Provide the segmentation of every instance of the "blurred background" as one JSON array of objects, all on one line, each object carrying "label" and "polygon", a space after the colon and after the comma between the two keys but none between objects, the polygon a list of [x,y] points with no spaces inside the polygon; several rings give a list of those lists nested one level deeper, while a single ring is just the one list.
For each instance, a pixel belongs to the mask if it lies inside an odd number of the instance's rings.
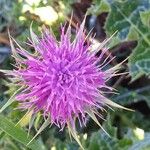
[{"label": "blurred background", "polygon": [[[105,129],[111,136],[111,138],[106,135],[93,121],[89,119],[86,127],[81,128],[77,128],[80,140],[86,150],[150,150],[150,66],[150,0],[0,0],[0,69],[8,70],[13,69],[14,60],[11,56],[11,52],[8,34],[8,29],[10,30],[10,34],[16,39],[19,44],[30,50],[30,47],[25,44],[29,35],[29,29],[32,21],[33,23],[32,28],[35,33],[39,34],[44,26],[52,28],[57,38],[59,39],[60,25],[69,21],[72,12],[73,12],[72,27],[72,33],[74,33],[76,26],[80,24],[82,21],[86,12],[89,12],[86,21],[86,30],[89,31],[92,29],[93,34],[96,33],[94,40],[96,44],[101,42],[105,39],[110,37],[114,32],[118,31],[111,40],[106,44],[113,57],[116,56],[116,59],[109,65],[113,66],[119,63],[128,57],[130,58],[123,64],[122,72],[129,72],[129,75],[124,75],[111,79],[108,84],[118,90],[119,94],[106,94],[106,96],[121,105],[134,109],[136,112],[132,112],[119,109],[109,110],[107,114],[103,114],[106,120],[105,123],[103,120],[99,120]],[[67,129],[60,133],[58,128],[54,126],[46,128],[34,141],[31,145],[26,146],[28,142],[27,134],[29,125],[30,116],[26,117],[17,127],[15,125],[25,113],[16,109],[17,103],[14,103],[0,114],[0,150],[24,150],[29,149],[38,150],[80,150],[79,146],[74,140],[70,140]],[[16,90],[15,85],[12,85],[6,76],[0,72],[0,107],[2,107]],[[32,127],[30,133],[32,137],[37,131],[42,122],[42,118],[39,114]],[[100,52],[96,53],[98,57]]]}]

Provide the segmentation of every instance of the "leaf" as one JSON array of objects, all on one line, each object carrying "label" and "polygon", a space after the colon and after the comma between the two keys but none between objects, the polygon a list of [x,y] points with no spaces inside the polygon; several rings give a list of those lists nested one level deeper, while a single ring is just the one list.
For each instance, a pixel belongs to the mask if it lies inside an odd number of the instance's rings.
[{"label": "leaf", "polygon": [[[92,133],[91,137],[90,138],[88,150],[106,150],[104,149],[113,150],[119,150],[119,149],[123,150],[131,144],[131,142],[127,142],[127,140],[130,141],[132,140],[126,139],[128,138],[122,139],[120,140],[116,138],[117,136],[117,128],[112,126],[110,123],[110,117],[109,117],[107,122],[103,125],[106,130],[110,132],[108,133],[111,133],[111,138],[109,137],[100,130],[96,132]],[[120,144],[121,142],[124,143],[126,140],[126,144]]]},{"label": "leaf", "polygon": [[13,93],[13,94],[3,107],[0,109],[0,113],[3,111],[14,102],[15,99],[14,98],[18,92],[24,88],[23,85],[22,87],[18,89],[18,90]]},{"label": "leaf", "polygon": [[[111,138],[106,137],[100,130],[97,132],[92,133],[89,143],[88,150],[106,150],[104,149],[113,150],[144,150],[144,148],[147,148],[150,146],[150,134],[149,132],[145,132],[145,135],[143,140],[138,139],[135,134],[133,129],[129,128],[127,130],[128,132],[120,139],[116,138],[117,132],[116,128],[115,128],[111,125],[109,125],[109,128],[114,132],[114,136],[113,137],[113,133]],[[145,149],[147,150],[149,149]],[[140,136],[140,133],[139,134]]]},{"label": "leaf", "polygon": [[109,12],[110,10],[110,6],[108,2],[106,1],[108,0],[98,0],[100,1],[95,1],[93,6],[92,4],[91,6],[88,10],[88,13],[95,15],[98,15],[105,12]]},{"label": "leaf", "polygon": [[133,0],[128,0],[124,1],[109,1],[110,7],[111,5],[111,10],[108,16],[105,26],[106,31],[108,35],[109,35],[113,34],[116,30],[119,33],[115,36],[123,42],[126,41],[136,40],[138,41],[138,45],[137,46],[132,53],[128,63],[130,74],[132,77],[132,81],[137,79],[141,76],[145,74],[145,75],[149,76],[150,72],[150,62],[150,27],[149,21],[150,15],[149,9],[150,5],[149,0],[142,0],[144,1],[137,0],[131,1]]},{"label": "leaf", "polygon": [[[31,139],[32,138],[27,136],[29,135],[21,128],[17,126],[15,126],[15,124],[11,122],[5,117],[1,115],[0,116],[0,129],[10,136],[17,141],[25,145],[26,146]],[[27,146],[27,147],[32,149],[33,150],[43,150],[43,148],[38,142],[34,140],[32,143]]]},{"label": "leaf", "polygon": [[150,47],[142,38],[141,41],[140,39],[136,48],[135,48],[133,53],[130,56],[128,65],[129,67],[130,73],[132,77],[132,81],[133,81],[137,79],[141,76],[145,74],[148,76],[150,75]]},{"label": "leaf", "polygon": [[140,12],[140,17],[143,24],[150,28],[150,10],[148,10],[144,12]]},{"label": "leaf", "polygon": [[128,34],[127,38],[129,41],[138,40],[139,39],[139,35],[135,29],[134,27],[131,27]]}]

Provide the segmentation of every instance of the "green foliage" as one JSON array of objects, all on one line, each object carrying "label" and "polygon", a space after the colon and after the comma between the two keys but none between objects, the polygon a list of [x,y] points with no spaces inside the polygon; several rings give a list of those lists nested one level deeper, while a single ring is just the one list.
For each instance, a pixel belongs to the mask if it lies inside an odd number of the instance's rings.
[{"label": "green foliage", "polygon": [[149,19],[150,21],[150,15],[149,11],[150,5],[149,0],[142,0],[144,1],[137,0],[131,1],[133,0],[119,1],[116,0],[109,3],[111,7],[111,12],[110,12],[105,26],[106,30],[109,35],[113,34],[116,31],[118,31],[117,35],[116,35],[120,40],[122,42],[130,40],[137,40],[138,44],[131,55],[128,63],[129,67],[130,75],[132,76],[132,80],[135,80],[141,76],[145,74],[148,76],[150,75],[150,28],[150,24]]},{"label": "green foliage", "polygon": [[89,14],[98,15],[104,12],[109,12],[110,11],[110,7],[109,3],[105,0],[99,0],[97,1],[98,0],[94,1],[94,5],[91,6],[88,10],[88,12]]},{"label": "green foliage", "polygon": [[109,122],[111,120],[108,120],[108,123],[104,125],[104,129],[105,127],[109,134],[110,132],[111,137],[109,137],[101,130],[100,130],[97,132],[92,133],[92,134],[89,141],[89,145],[87,149],[90,150],[125,150],[143,150],[144,148],[148,148],[150,145],[149,141],[150,139],[150,132],[145,132],[142,139],[139,139],[142,134],[142,133],[138,132],[140,131],[140,129],[136,130],[137,129],[132,129],[130,128],[126,129],[126,133],[124,130],[124,133],[123,138],[119,139],[117,137],[117,128],[112,126]]},{"label": "green foliage", "polygon": [[[117,46],[117,44],[121,44],[132,41],[137,41],[137,46],[132,51],[127,66],[132,77],[132,82],[144,75],[148,77],[150,76],[150,4],[149,0],[93,0],[90,8],[88,8],[88,13],[95,17],[102,13],[108,14],[105,23],[103,21],[105,32],[109,38],[115,31],[118,31],[109,44],[110,48]],[[96,127],[91,122],[87,122],[87,127],[90,123],[90,127],[87,131],[84,126],[83,129],[78,129],[81,143],[85,148],[87,150],[150,150],[150,128],[149,113],[144,114],[140,109],[145,109],[145,105],[141,105],[140,108],[134,107],[135,112],[130,112],[122,110],[113,112],[113,111],[108,112],[107,121],[101,123],[104,128],[111,137],[108,137],[104,131]],[[23,128],[14,125],[23,116],[25,112],[21,112],[18,110],[11,111],[18,105],[15,101],[0,117],[0,149],[5,150],[23,150],[28,149],[51,150],[81,150],[75,141],[70,140],[67,130],[62,132],[57,128],[53,126],[51,128],[47,127],[30,145],[26,146],[27,144],[32,138],[27,136],[25,124]],[[42,29],[41,28],[43,24],[49,28],[49,25],[40,20],[40,17],[28,12],[23,13],[22,10],[27,1],[19,0],[0,0],[0,6],[5,9],[0,9],[0,11],[5,21],[0,20],[0,32],[4,30],[5,28],[13,26],[18,27],[13,29],[12,36],[17,36],[16,38],[21,44],[27,46],[22,42],[26,42],[29,35],[29,30],[32,20],[33,22],[33,31],[39,34]],[[110,96],[114,101],[127,107],[143,101],[150,111],[150,95],[149,91],[150,87],[147,79],[141,86],[138,82],[135,84],[133,89],[129,88],[127,84],[124,88],[121,84],[117,88],[120,94],[118,95]],[[58,1],[48,0],[46,4],[44,1],[40,0],[39,4],[32,4],[32,9],[42,7],[51,6],[55,11],[64,14],[60,17],[51,25],[55,34],[58,39],[59,35],[60,22],[62,23],[66,18],[66,14],[70,13],[72,4],[78,1],[74,0],[62,0]],[[17,91],[17,87],[9,83],[10,81],[5,82],[0,79],[0,109],[8,101],[7,105],[12,102],[7,100]],[[35,122],[30,124],[29,125],[32,136],[36,134],[43,122],[40,112],[35,118]],[[14,68],[9,64],[13,61],[9,59],[0,67],[4,69],[10,69]],[[144,133],[143,138],[139,139],[136,132],[136,128],[140,128]],[[76,13],[80,15],[80,10]],[[30,46],[26,48],[30,50]],[[127,55],[123,56],[127,58]],[[30,126],[32,124],[32,129]],[[5,118],[9,118],[9,120]]]},{"label": "green foliage", "polygon": [[[14,139],[18,141],[24,145],[26,146],[31,139],[32,138],[28,136],[28,135],[24,130],[17,126],[15,126],[15,124],[6,119],[4,116],[0,115],[0,129],[10,136]],[[38,141],[33,141],[32,143],[27,146],[28,147],[32,149],[33,150],[42,150],[42,149],[44,150],[40,143],[36,142]],[[1,134],[2,136],[2,133]]]}]

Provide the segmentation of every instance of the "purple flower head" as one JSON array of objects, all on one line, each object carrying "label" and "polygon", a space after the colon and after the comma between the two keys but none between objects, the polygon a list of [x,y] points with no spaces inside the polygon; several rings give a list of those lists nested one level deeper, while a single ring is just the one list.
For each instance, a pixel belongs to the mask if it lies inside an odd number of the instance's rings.
[{"label": "purple flower head", "polygon": [[[86,41],[87,37],[86,38],[84,32],[85,18],[79,29],[76,30],[75,38],[71,41],[71,29],[70,25],[65,33],[65,27],[61,27],[60,40],[61,41],[57,41],[53,34],[49,30],[45,30],[40,38],[35,35],[31,29],[31,36],[30,45],[34,48],[35,53],[30,53],[18,45],[18,49],[15,49],[11,41],[13,56],[16,60],[16,69],[11,72],[11,74],[14,78],[15,82],[20,86],[21,86],[21,90],[17,93],[16,98],[20,103],[19,107],[24,110],[28,110],[28,112],[32,112],[34,117],[35,113],[41,112],[46,120],[41,130],[45,127],[50,124],[56,124],[61,130],[67,125],[69,131],[79,144],[81,143],[78,140],[75,128],[75,120],[78,120],[81,126],[86,125],[86,119],[88,114],[98,125],[100,125],[96,117],[97,116],[102,117],[100,113],[96,110],[99,109],[104,110],[104,106],[112,105],[115,106],[119,106],[109,100],[105,97],[104,97],[102,89],[112,90],[112,88],[106,85],[106,81],[115,75],[117,69],[119,65],[104,71],[103,69],[111,60],[108,55],[107,59],[102,59],[107,50],[108,49],[104,48],[100,56],[96,58],[95,54],[99,51],[98,50],[105,46],[103,42],[94,50],[91,43]],[[88,36],[89,40],[91,38]]]}]

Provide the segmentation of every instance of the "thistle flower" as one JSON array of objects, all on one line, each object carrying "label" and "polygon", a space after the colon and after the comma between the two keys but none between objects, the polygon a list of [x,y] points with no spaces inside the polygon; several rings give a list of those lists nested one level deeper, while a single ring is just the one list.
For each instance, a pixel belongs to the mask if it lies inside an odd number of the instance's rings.
[{"label": "thistle flower", "polygon": [[[59,43],[53,35],[47,28],[43,33],[41,38],[37,37],[33,32],[31,28],[31,37],[30,44],[36,52],[33,54],[23,49],[12,37],[10,41],[12,49],[13,56],[16,61],[16,69],[8,73],[11,77],[14,82],[21,87],[12,97],[1,110],[1,111],[7,107],[12,102],[14,97],[20,103],[19,108],[24,110],[28,110],[26,115],[32,112],[34,117],[40,111],[43,115],[45,121],[39,130],[35,137],[47,126],[51,124],[55,124],[61,129],[67,126],[71,134],[76,140],[82,148],[83,148],[78,138],[77,133],[75,127],[75,120],[78,120],[81,126],[85,126],[86,124],[87,114],[102,128],[97,119],[96,115],[102,118],[101,114],[96,110],[99,109],[104,110],[104,106],[108,106],[110,105],[120,107],[122,108],[122,106],[116,104],[104,97],[102,89],[104,88],[112,91],[114,89],[106,85],[107,81],[116,74],[116,72],[119,68],[120,64],[114,67],[104,71],[103,69],[112,59],[109,60],[109,56],[102,62],[102,58],[107,50],[103,45],[108,41],[104,41],[100,46],[93,50],[91,43],[89,42],[85,44],[87,37],[84,36],[85,30],[84,32],[85,18],[79,29],[76,30],[75,38],[71,41],[71,29],[70,25],[65,33],[65,27],[61,28],[60,39]],[[102,48],[104,48],[100,56],[96,58],[95,54]],[[18,49],[14,47],[12,40],[18,45]]]}]

